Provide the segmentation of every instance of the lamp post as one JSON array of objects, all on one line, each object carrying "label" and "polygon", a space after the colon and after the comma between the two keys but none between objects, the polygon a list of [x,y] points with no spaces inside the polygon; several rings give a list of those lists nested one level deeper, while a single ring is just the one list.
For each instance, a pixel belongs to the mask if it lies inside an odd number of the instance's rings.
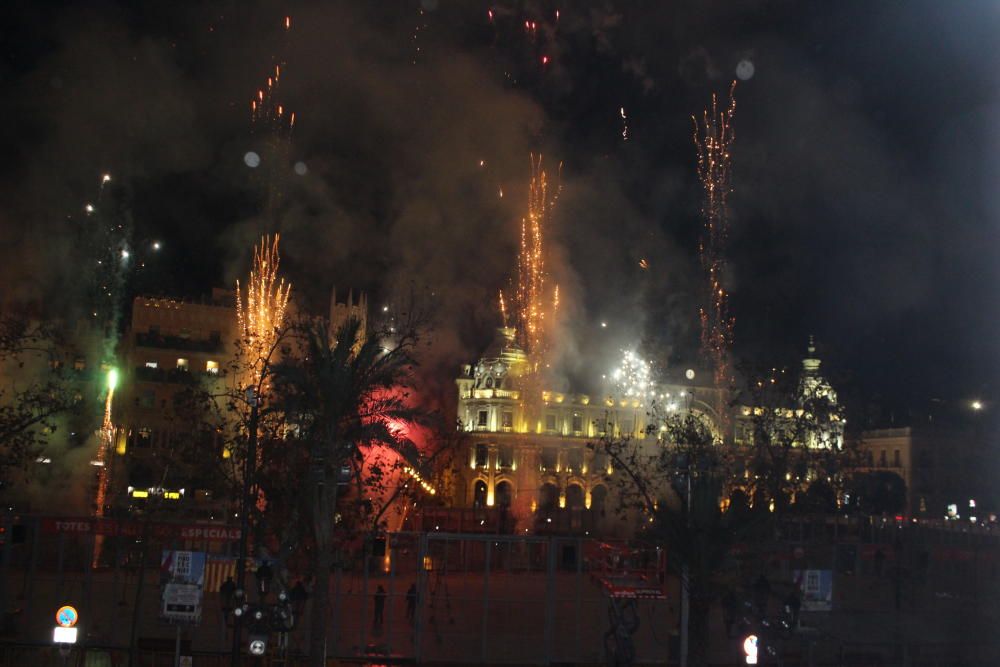
[{"label": "lamp post", "polygon": [[246,617],[248,627],[247,648],[250,655],[254,657],[261,657],[267,653],[269,640],[271,632],[277,632],[279,636],[278,648],[281,656],[285,657],[287,649],[287,635],[295,626],[295,611],[289,593],[282,588],[275,602],[268,602],[267,597],[273,575],[270,566],[264,563],[254,572],[257,582],[258,600],[256,604],[250,603],[243,589],[237,589],[234,594],[236,604],[233,609],[234,617],[239,624]]},{"label": "lamp post", "polygon": [[[241,507],[241,529],[237,567],[237,590],[245,592],[247,547],[250,527],[249,516],[250,510],[253,505],[250,495],[252,488],[252,478],[255,471],[256,460],[259,401],[254,387],[249,387],[246,391],[246,398],[251,407],[247,450],[245,463]],[[239,667],[243,614],[234,614],[234,626],[231,659],[231,667]]]}]

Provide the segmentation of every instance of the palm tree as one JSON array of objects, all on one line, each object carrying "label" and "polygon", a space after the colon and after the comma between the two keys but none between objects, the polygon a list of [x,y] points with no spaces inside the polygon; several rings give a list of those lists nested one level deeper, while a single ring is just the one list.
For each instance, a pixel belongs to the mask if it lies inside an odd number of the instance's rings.
[{"label": "palm tree", "polygon": [[274,370],[275,393],[288,425],[287,447],[297,447],[307,466],[303,513],[306,520],[302,532],[311,535],[314,546],[311,561],[315,582],[311,619],[310,664],[318,667],[325,664],[326,630],[339,484],[345,483],[341,470],[355,470],[365,452],[378,447],[395,454],[401,462],[417,468],[419,456],[416,447],[405,435],[405,425],[421,420],[421,414],[407,404],[407,392],[414,363],[412,352],[418,338],[416,331],[398,334],[391,349],[387,349],[376,335],[359,340],[361,327],[357,320],[349,320],[331,336],[328,322],[309,320],[296,326],[292,341],[296,346]]}]

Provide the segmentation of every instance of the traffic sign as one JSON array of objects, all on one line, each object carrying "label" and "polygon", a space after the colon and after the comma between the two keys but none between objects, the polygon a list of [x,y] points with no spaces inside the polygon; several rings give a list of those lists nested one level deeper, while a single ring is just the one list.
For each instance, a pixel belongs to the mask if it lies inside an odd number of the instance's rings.
[{"label": "traffic sign", "polygon": [[56,620],[58,625],[62,627],[69,628],[75,626],[79,618],[77,610],[73,607],[68,605],[60,607],[56,613]]},{"label": "traffic sign", "polygon": [[198,585],[186,584],[167,583],[164,588],[162,599],[163,604],[161,612],[164,619],[177,622],[185,622],[196,623],[200,621],[201,613],[202,590]]}]

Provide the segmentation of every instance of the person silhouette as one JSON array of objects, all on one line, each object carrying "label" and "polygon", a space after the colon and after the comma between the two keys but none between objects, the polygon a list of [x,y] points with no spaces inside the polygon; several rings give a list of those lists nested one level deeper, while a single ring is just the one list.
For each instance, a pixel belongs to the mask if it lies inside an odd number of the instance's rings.
[{"label": "person silhouette", "polygon": [[374,606],[374,616],[373,623],[376,627],[380,627],[382,625],[384,618],[384,608],[387,595],[382,585],[378,585],[375,595]]},{"label": "person silhouette", "polygon": [[408,620],[412,622],[414,620],[417,601],[417,592],[415,583],[408,588],[406,595],[406,616]]}]

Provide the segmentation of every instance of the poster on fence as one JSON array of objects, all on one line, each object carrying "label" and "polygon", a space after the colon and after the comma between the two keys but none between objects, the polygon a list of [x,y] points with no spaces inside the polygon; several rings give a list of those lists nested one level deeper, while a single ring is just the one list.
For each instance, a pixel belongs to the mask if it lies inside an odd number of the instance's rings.
[{"label": "poster on fence", "polygon": [[162,551],[161,566],[162,599],[161,616],[165,620],[177,623],[196,623],[200,621],[205,574],[206,556],[204,552],[169,550]]},{"label": "poster on fence", "polygon": [[832,611],[833,570],[795,570],[793,574],[793,579],[799,589],[802,602],[801,611]]}]

